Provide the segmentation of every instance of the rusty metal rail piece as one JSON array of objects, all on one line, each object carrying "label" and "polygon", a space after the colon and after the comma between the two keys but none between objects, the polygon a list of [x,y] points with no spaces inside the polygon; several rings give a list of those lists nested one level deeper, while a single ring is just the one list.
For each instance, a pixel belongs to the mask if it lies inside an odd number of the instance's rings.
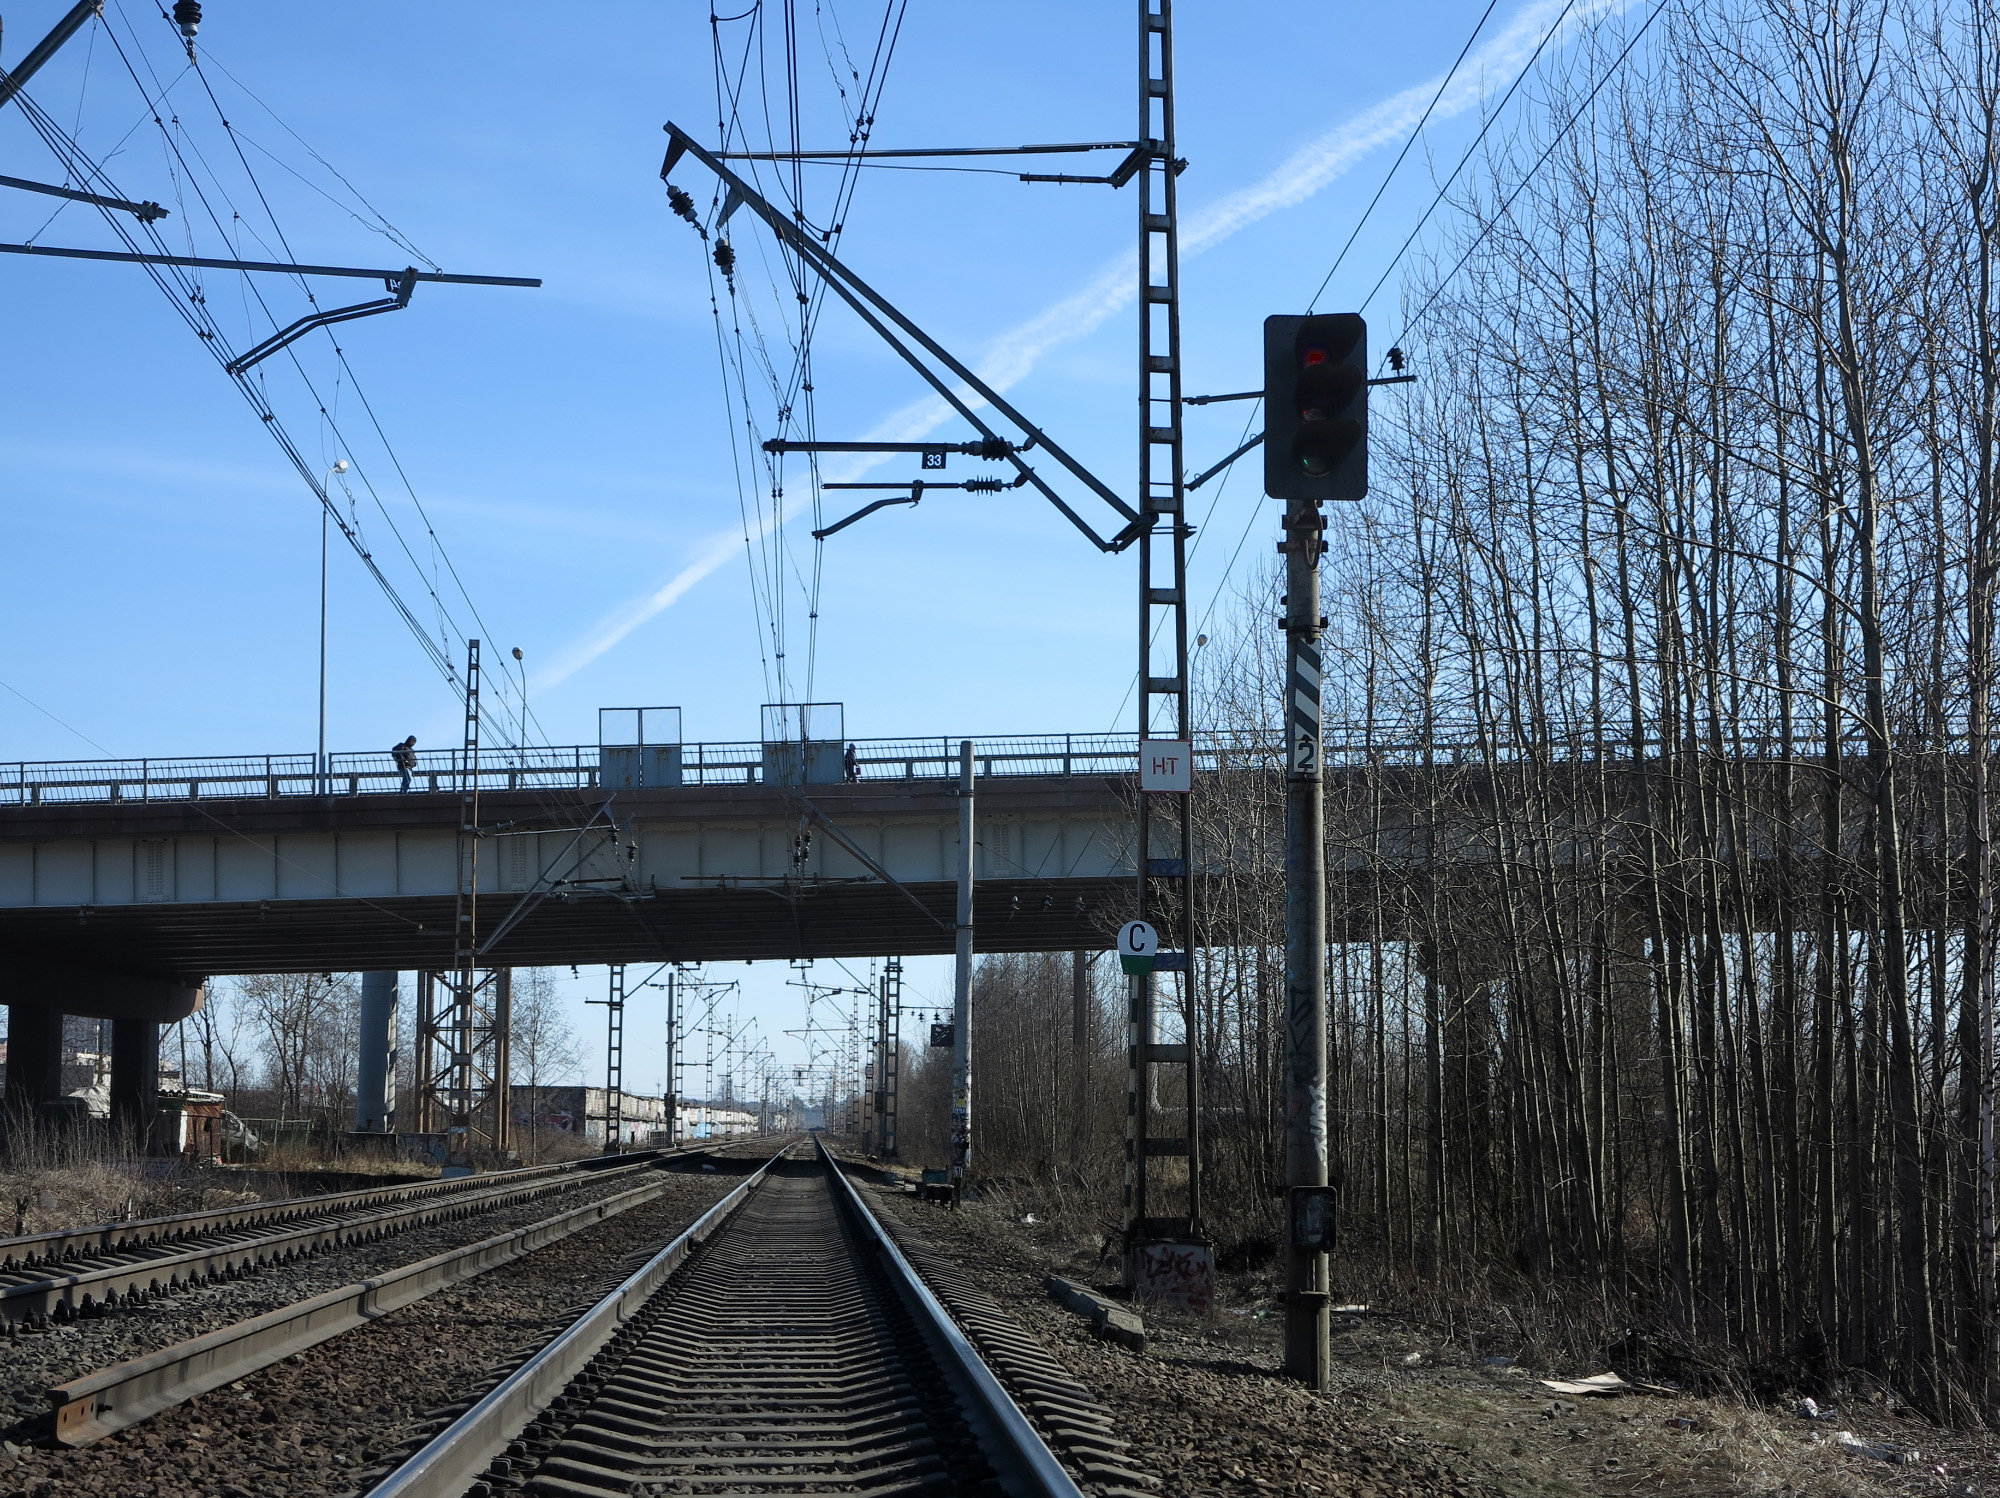
[{"label": "rusty metal rail piece", "polygon": [[438,1221],[504,1207],[590,1181],[651,1167],[650,1158],[583,1176],[558,1176],[517,1183],[488,1184],[482,1189],[359,1214],[312,1220],[302,1226],[249,1237],[228,1236],[177,1252],[145,1253],[113,1263],[39,1275],[20,1283],[0,1284],[0,1325],[22,1322],[39,1323],[225,1273],[240,1272],[358,1240],[364,1241]]},{"label": "rusty metal rail piece", "polygon": [[789,1149],[777,1153],[616,1288],[369,1491],[366,1498],[458,1498],[531,1420],[550,1406],[599,1350],[647,1303],[697,1247],[724,1225]]},{"label": "rusty metal rail piece", "polygon": [[58,1442],[71,1448],[84,1445],[360,1326],[445,1288],[498,1267],[660,1196],[674,1177],[662,1173],[657,1180],[545,1219],[159,1350],[48,1389]]}]

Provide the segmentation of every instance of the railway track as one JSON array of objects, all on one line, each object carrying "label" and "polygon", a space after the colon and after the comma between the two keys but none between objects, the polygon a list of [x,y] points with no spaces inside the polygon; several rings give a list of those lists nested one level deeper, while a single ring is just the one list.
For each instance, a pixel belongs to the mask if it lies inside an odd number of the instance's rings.
[{"label": "railway track", "polygon": [[[595,1159],[519,1168],[504,1172],[411,1182],[325,1194],[295,1197],[181,1214],[104,1223],[0,1239],[0,1273],[135,1248],[146,1244],[190,1241],[205,1235],[420,1200],[444,1198],[490,1186],[496,1179],[518,1182],[589,1173],[613,1162]],[[640,1154],[612,1159],[637,1160]]]},{"label": "railway track", "polygon": [[948,1310],[827,1154],[791,1149],[775,1158],[549,1343],[499,1375],[487,1392],[366,1489],[370,1498],[487,1498],[521,1491],[542,1498],[605,1498],[614,1494],[963,1494],[1042,1498],[1145,1493],[1156,1485],[1128,1469],[1106,1413],[996,1310],[964,1316],[977,1291],[947,1285]]},{"label": "railway track", "polygon": [[650,1167],[662,1156],[649,1152],[588,1171],[546,1168],[266,1204],[262,1206],[119,1224],[0,1242],[0,1326],[11,1333],[96,1312],[204,1280],[232,1277],[349,1243],[368,1242],[418,1226],[460,1219],[623,1177]]}]

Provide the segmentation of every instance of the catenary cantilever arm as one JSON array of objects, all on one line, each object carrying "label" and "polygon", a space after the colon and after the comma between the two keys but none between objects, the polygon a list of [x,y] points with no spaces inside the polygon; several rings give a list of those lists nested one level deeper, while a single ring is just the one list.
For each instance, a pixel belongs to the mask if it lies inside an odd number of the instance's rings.
[{"label": "catenary cantilever arm", "polygon": [[137,202],[0,174],[0,187],[22,190],[127,212],[148,223],[170,216],[170,211],[153,202]]},{"label": "catenary cantilever arm", "polygon": [[412,269],[389,281],[392,296],[369,302],[314,312],[266,339],[225,366],[229,374],[238,375],[316,328],[388,311],[401,310],[407,307],[415,285],[416,270]]},{"label": "catenary cantilever arm", "polygon": [[1003,440],[949,382],[904,343],[905,336],[1027,436],[1128,521],[1124,529],[1109,539],[1104,538],[1017,455],[1008,455],[1018,472],[1103,551],[1122,551],[1145,530],[1148,521],[1013,407],[1003,397],[783,215],[711,153],[670,121],[665,127],[671,141],[660,174],[664,181],[683,154],[693,156],[723,182],[732,197],[756,214],[779,239],[815,268],[837,294],[895,350],[946,402],[985,437],[997,443]]},{"label": "catenary cantilever arm", "polygon": [[35,47],[30,50],[12,70],[0,69],[0,107],[10,101],[44,64],[88,21],[102,12],[102,0],[77,0],[70,10]]}]

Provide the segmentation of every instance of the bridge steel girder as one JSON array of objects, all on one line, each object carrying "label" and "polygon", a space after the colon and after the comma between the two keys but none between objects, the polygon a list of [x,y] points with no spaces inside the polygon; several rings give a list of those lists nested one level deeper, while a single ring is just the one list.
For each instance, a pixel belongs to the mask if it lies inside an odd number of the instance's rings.
[{"label": "bridge steel girder", "polygon": [[[493,964],[515,967],[657,961],[687,962],[950,954],[954,937],[924,914],[952,915],[956,887],[941,882],[905,886],[923,907],[884,884],[872,883],[785,889],[769,886],[660,892],[655,898],[547,901],[508,934],[490,957]],[[366,971],[371,968],[436,971],[450,968],[453,897],[433,897],[94,908],[79,922],[77,910],[30,912],[0,909],[0,971],[18,961],[11,953],[76,939],[108,957],[140,959],[201,977],[268,972]],[[975,916],[987,953],[1109,949],[1129,902],[1129,877],[1050,881],[988,880],[977,889]]]}]

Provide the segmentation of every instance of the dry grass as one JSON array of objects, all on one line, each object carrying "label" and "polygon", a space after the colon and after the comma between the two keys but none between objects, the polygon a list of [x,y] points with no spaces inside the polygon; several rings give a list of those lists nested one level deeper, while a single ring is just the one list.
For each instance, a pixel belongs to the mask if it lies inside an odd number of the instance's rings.
[{"label": "dry grass", "polygon": [[247,1192],[215,1173],[186,1171],[177,1161],[140,1158],[102,1126],[52,1131],[33,1124],[11,1129],[0,1159],[0,1234],[35,1233],[77,1228],[104,1222],[193,1211],[258,1199],[258,1192]]}]

